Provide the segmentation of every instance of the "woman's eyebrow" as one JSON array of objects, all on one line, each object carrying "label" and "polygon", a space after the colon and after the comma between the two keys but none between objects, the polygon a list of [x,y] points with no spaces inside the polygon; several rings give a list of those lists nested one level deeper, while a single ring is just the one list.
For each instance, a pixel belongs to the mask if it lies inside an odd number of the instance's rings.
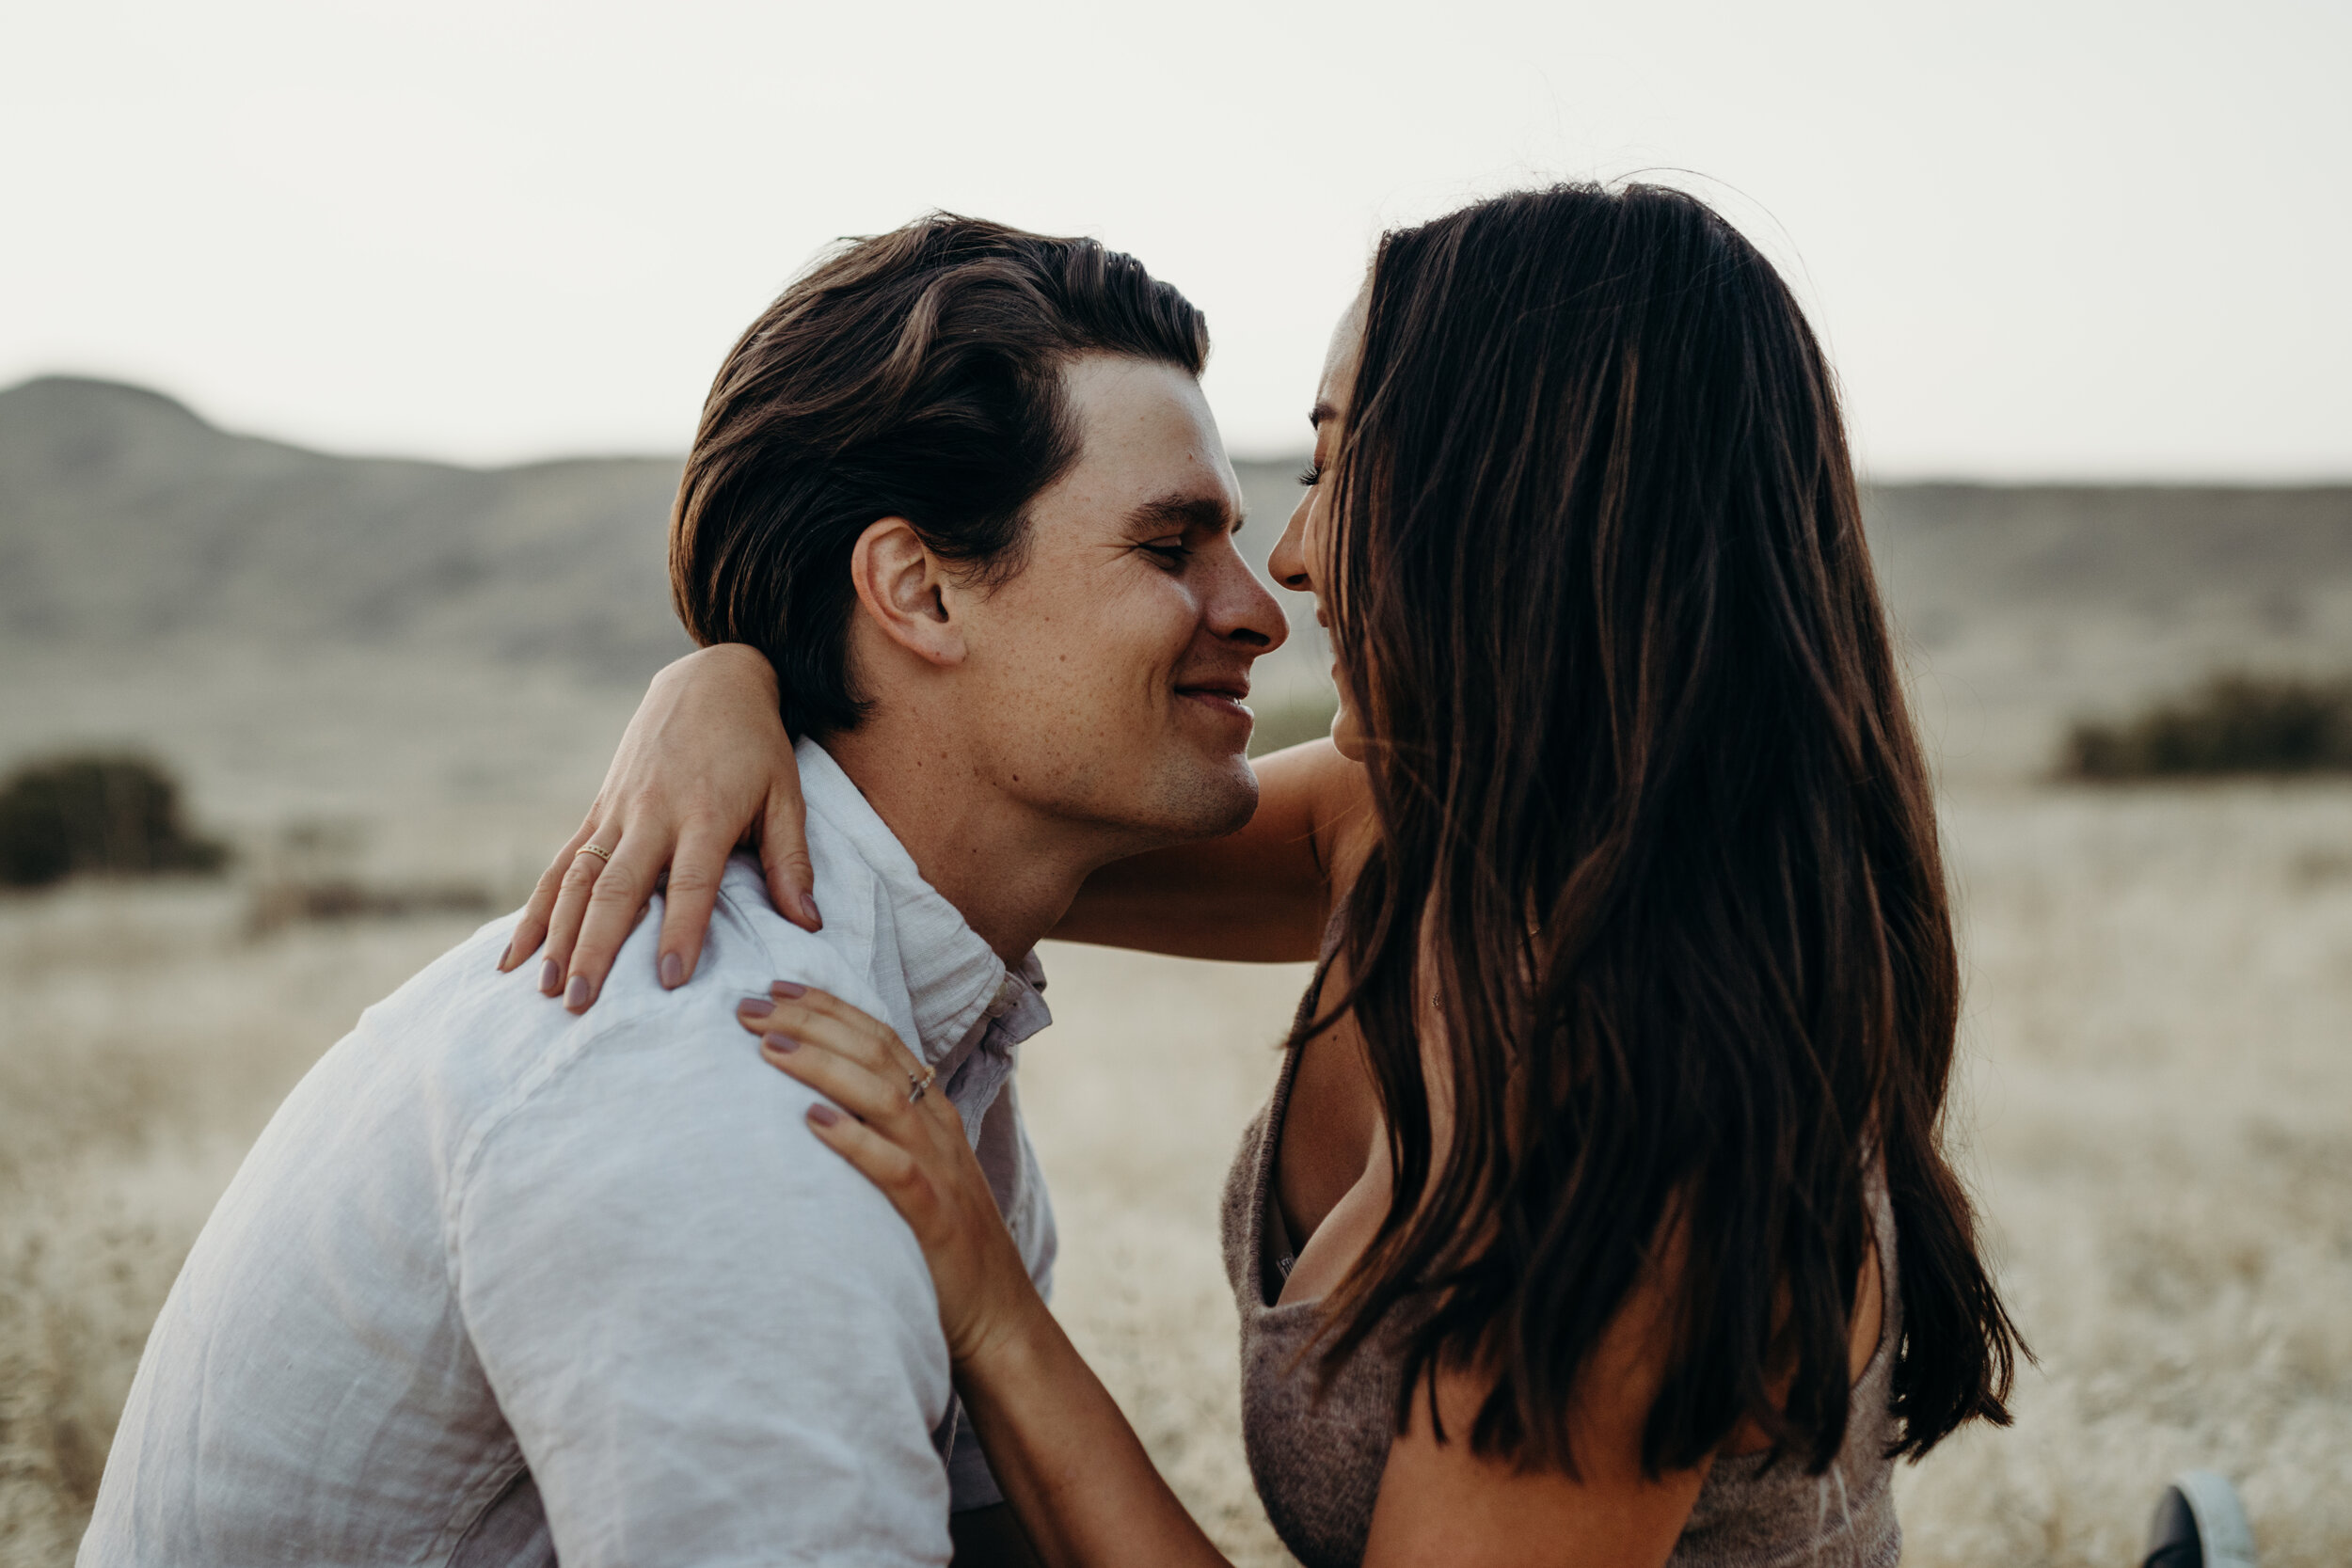
[{"label": "woman's eyebrow", "polygon": [[1128,515],[1133,525],[1203,530],[1230,532],[1238,531],[1246,520],[1246,513],[1231,506],[1224,498],[1173,493],[1143,502]]},{"label": "woman's eyebrow", "polygon": [[1327,401],[1319,401],[1313,406],[1309,415],[1311,428],[1317,430],[1326,422],[1336,418],[1336,408]]}]

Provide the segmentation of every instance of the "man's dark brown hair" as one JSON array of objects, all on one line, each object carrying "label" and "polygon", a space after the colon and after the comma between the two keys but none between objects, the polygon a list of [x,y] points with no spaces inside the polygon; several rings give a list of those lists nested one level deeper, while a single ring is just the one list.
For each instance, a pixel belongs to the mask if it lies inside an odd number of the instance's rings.
[{"label": "man's dark brown hair", "polygon": [[1062,391],[1061,370],[1076,355],[1099,351],[1171,364],[1198,376],[1209,348],[1204,316],[1172,286],[1153,279],[1137,261],[1089,239],[1047,237],[950,214],[933,214],[885,234],[847,241],[785,289],[729,352],[707,398],[673,514],[670,553],[674,603],[697,642],[742,641],[761,649],[778,673],[785,723],[794,735],[852,728],[864,711],[848,666],[849,561],[855,540],[878,518],[903,515],[932,550],[987,582],[1009,579],[1022,566],[1026,505],[1077,458],[1082,437]]}]

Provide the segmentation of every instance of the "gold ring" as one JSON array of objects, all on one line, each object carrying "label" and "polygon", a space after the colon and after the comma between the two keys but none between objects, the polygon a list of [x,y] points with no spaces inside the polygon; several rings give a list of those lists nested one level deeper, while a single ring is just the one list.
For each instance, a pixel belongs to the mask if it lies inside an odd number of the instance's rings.
[{"label": "gold ring", "polygon": [[609,865],[612,858],[612,851],[594,844],[586,844],[577,853],[594,854]]},{"label": "gold ring", "polygon": [[921,1075],[908,1073],[911,1088],[908,1103],[913,1104],[921,1101],[937,1081],[936,1068],[927,1068]]}]

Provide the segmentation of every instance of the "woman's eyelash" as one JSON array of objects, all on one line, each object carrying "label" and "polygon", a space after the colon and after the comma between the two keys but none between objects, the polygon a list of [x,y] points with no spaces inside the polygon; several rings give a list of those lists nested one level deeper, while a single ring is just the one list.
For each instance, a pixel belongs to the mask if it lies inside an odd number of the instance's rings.
[{"label": "woman's eyelash", "polygon": [[1312,488],[1322,481],[1323,469],[1319,464],[1311,461],[1301,470],[1297,476],[1297,482],[1304,487]]}]

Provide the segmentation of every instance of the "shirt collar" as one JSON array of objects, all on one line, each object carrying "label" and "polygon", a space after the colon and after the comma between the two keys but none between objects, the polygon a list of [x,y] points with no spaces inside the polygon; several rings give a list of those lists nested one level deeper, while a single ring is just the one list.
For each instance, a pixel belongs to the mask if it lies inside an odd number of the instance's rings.
[{"label": "shirt collar", "polygon": [[[803,736],[795,748],[806,814],[842,838],[881,885],[876,906],[888,911],[923,1057],[946,1074],[986,1037],[1006,1051],[1044,1023],[1043,972],[1034,949],[1010,970],[947,900],[924,879],[912,857],[837,761],[817,741]],[[977,1027],[985,1017],[1012,1026],[984,1030]],[[847,918],[865,917],[866,911],[843,910]]]}]

